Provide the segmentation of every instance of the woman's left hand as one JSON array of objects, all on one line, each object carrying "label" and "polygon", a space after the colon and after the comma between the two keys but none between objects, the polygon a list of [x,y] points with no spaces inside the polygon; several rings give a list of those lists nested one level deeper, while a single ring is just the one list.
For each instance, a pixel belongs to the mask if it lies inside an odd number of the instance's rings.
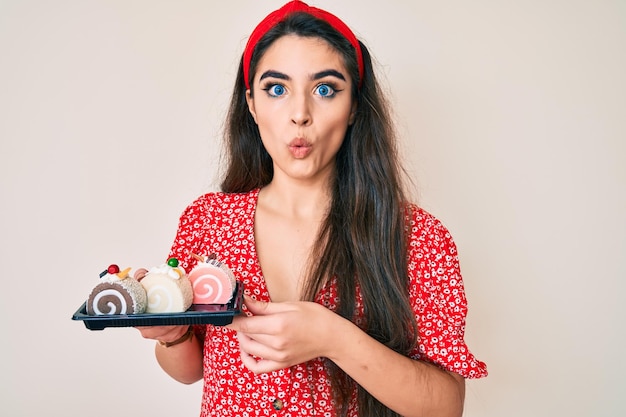
[{"label": "woman's left hand", "polygon": [[333,320],[342,318],[319,304],[311,302],[262,302],[246,297],[245,302],[247,308],[254,316],[248,316],[242,315],[235,317],[232,323],[226,327],[237,331],[242,361],[247,368],[258,374],[286,368],[324,355],[325,348],[329,347],[329,342],[333,337],[330,324]]}]

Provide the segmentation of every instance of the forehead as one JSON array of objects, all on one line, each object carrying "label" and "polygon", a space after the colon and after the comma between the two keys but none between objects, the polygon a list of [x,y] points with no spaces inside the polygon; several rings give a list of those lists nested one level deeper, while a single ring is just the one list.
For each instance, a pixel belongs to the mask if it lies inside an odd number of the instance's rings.
[{"label": "forehead", "polygon": [[269,69],[283,72],[288,75],[308,74],[317,72],[322,70],[333,69],[342,73],[348,81],[349,76],[343,56],[325,40],[317,37],[303,37],[295,35],[287,35],[278,39],[269,47],[261,58],[256,69],[255,77],[260,74]]}]

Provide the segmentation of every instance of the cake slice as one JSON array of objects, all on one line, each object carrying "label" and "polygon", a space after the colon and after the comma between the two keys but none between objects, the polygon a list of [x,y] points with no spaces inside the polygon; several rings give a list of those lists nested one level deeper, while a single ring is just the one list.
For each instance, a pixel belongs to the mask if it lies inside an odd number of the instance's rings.
[{"label": "cake slice", "polygon": [[180,267],[176,258],[170,258],[167,263],[160,266],[151,268],[139,282],[145,289],[147,296],[147,304],[146,313],[184,312],[191,306],[193,298],[193,292],[191,284],[184,269]]},{"label": "cake slice", "polygon": [[233,297],[236,285],[236,279],[234,274],[228,266],[218,260],[213,256],[205,257],[193,254],[199,261],[189,274],[189,279],[191,282],[193,290],[193,304],[227,304]]}]

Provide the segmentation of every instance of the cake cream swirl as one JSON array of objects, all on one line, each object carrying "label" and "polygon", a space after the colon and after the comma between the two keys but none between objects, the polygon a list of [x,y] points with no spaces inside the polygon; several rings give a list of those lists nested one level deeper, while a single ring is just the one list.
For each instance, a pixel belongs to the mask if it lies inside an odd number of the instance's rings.
[{"label": "cake cream swirl", "polygon": [[226,304],[232,299],[236,284],[236,279],[232,271],[226,265],[214,258],[210,257],[204,258],[196,255],[196,258],[200,260],[189,274],[189,278],[192,284],[194,293],[193,304]]}]

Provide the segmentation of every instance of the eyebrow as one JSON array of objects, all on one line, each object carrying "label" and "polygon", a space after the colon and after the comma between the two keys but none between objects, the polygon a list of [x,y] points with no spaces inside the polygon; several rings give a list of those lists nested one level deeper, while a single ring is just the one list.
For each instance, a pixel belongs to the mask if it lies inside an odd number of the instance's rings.
[{"label": "eyebrow", "polygon": [[286,80],[290,80],[290,77],[287,75],[278,71],[268,70],[261,75],[260,80],[261,81],[266,78],[274,78]]},{"label": "eyebrow", "polygon": [[[331,69],[326,70],[322,71],[312,74],[310,78],[312,80],[318,80],[328,76],[332,76],[342,80],[346,81],[345,77],[341,72]],[[272,70],[268,70],[261,75],[260,82],[266,78],[275,78],[284,80],[288,81],[292,79],[288,75],[281,72]]]},{"label": "eyebrow", "polygon": [[336,70],[330,69],[329,70],[325,70],[314,74],[311,78],[312,80],[316,80],[329,76],[333,76],[344,81],[346,80],[344,75],[340,72]]}]

